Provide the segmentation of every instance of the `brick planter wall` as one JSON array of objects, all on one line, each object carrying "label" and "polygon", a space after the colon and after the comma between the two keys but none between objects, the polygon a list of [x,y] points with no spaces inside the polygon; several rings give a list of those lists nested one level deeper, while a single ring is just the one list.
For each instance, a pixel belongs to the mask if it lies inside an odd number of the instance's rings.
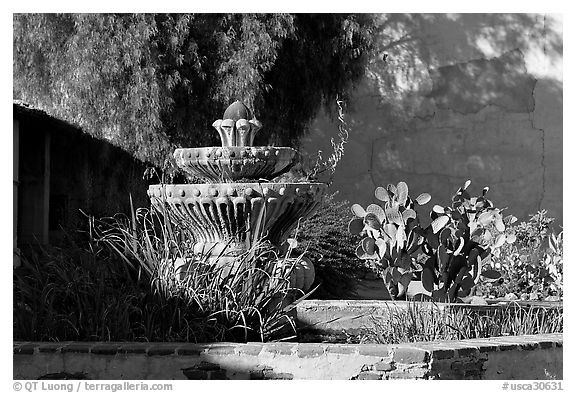
[{"label": "brick planter wall", "polygon": [[160,379],[323,379],[518,379],[562,379],[562,334],[539,335],[393,345],[286,343],[254,343],[240,344],[228,343],[206,344],[166,343],[98,343],[76,342],[52,343],[14,343],[13,379],[130,379],[137,380]]}]

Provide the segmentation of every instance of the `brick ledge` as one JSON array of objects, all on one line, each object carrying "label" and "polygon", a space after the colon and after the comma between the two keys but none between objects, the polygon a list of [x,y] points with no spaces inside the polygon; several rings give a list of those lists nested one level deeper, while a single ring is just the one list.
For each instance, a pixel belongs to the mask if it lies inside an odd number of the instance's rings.
[{"label": "brick ledge", "polygon": [[200,344],[155,342],[146,343],[142,342],[79,342],[75,341],[59,342],[22,342],[18,341],[13,343],[13,354],[18,355],[30,355],[40,353],[88,353],[102,355],[111,355],[133,353],[145,354],[149,356],[165,356],[169,355],[186,356],[190,355],[195,356],[203,354],[257,356],[263,352],[278,355],[316,356],[327,353],[341,353],[361,355],[387,356],[392,353],[403,352],[417,353],[428,352],[431,358],[450,356],[468,356],[472,353],[524,349],[547,349],[563,346],[563,333],[551,333],[549,334],[497,337],[482,339],[450,340],[397,344],[346,344],[282,342],[266,343],[251,342],[247,343],[233,343],[229,342]]}]

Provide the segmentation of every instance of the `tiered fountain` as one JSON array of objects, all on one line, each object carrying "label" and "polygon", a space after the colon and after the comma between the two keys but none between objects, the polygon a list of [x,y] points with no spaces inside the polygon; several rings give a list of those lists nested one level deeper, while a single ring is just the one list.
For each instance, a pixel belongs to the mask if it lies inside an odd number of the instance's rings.
[{"label": "tiered fountain", "polygon": [[[174,212],[177,218],[189,223],[194,253],[198,255],[211,255],[211,263],[232,265],[257,242],[263,239],[269,240],[279,251],[300,219],[308,217],[320,204],[327,186],[322,183],[279,183],[270,181],[288,171],[297,161],[297,150],[287,147],[252,146],[255,134],[262,128],[261,123],[252,117],[250,110],[242,102],[236,101],[226,109],[223,119],[214,121],[213,125],[220,135],[222,147],[183,148],[175,150],[174,155],[178,166],[189,175],[202,179],[205,183],[197,184],[153,185],[149,187],[148,193],[155,208],[163,205]],[[307,274],[300,273],[301,278],[293,280],[295,286],[305,290],[313,283],[313,266],[304,258],[299,268],[308,270]]]}]

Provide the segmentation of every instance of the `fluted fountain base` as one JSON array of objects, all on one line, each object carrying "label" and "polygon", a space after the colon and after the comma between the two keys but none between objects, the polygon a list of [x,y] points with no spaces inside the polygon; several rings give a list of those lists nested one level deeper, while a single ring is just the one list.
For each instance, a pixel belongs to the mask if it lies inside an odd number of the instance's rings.
[{"label": "fluted fountain base", "polygon": [[299,219],[305,219],[311,215],[322,201],[327,185],[322,183],[219,183],[217,184],[154,185],[149,187],[148,193],[154,207],[163,213],[166,209],[170,211],[171,217],[188,228],[195,246],[202,247],[216,243],[224,245],[232,244],[244,250],[249,250],[251,246],[264,239],[269,240],[274,246],[280,246],[297,225]]},{"label": "fluted fountain base", "polygon": [[[148,192],[153,206],[163,214],[167,214],[174,223],[186,228],[194,255],[203,257],[207,262],[222,267],[225,276],[235,269],[243,255],[251,250],[255,245],[264,240],[268,241],[279,250],[298,224],[300,219],[305,219],[313,213],[322,201],[327,185],[322,183],[220,183],[216,184],[150,185]],[[301,289],[308,288],[313,280],[313,266],[309,260],[298,261],[291,277],[292,283]],[[184,271],[186,267],[185,261],[181,261],[179,271]]]}]

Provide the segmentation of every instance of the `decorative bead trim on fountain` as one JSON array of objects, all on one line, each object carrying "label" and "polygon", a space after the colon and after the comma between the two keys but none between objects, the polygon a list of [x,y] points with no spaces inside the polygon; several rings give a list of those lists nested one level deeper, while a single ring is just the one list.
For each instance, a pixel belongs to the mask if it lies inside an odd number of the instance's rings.
[{"label": "decorative bead trim on fountain", "polygon": [[[221,181],[216,183],[167,185],[150,185],[148,192],[152,205],[161,212],[169,211],[170,215],[189,230],[194,253],[199,254],[207,253],[215,257],[213,263],[233,264],[237,256],[249,250],[256,242],[265,239],[279,249],[300,219],[310,216],[321,202],[327,185],[322,183],[279,183],[257,182],[261,179],[270,180],[287,171],[296,163],[297,151],[287,147],[252,147],[254,136],[262,127],[261,123],[252,117],[251,111],[241,102],[237,101],[227,108],[222,119],[215,121],[213,125],[220,135],[222,142],[222,147],[187,148],[176,149],[174,155],[177,165],[189,175],[208,181]],[[300,263],[301,271],[314,272],[309,260]],[[307,287],[312,283],[309,276],[293,280]],[[234,183],[235,179],[243,182]]]}]

